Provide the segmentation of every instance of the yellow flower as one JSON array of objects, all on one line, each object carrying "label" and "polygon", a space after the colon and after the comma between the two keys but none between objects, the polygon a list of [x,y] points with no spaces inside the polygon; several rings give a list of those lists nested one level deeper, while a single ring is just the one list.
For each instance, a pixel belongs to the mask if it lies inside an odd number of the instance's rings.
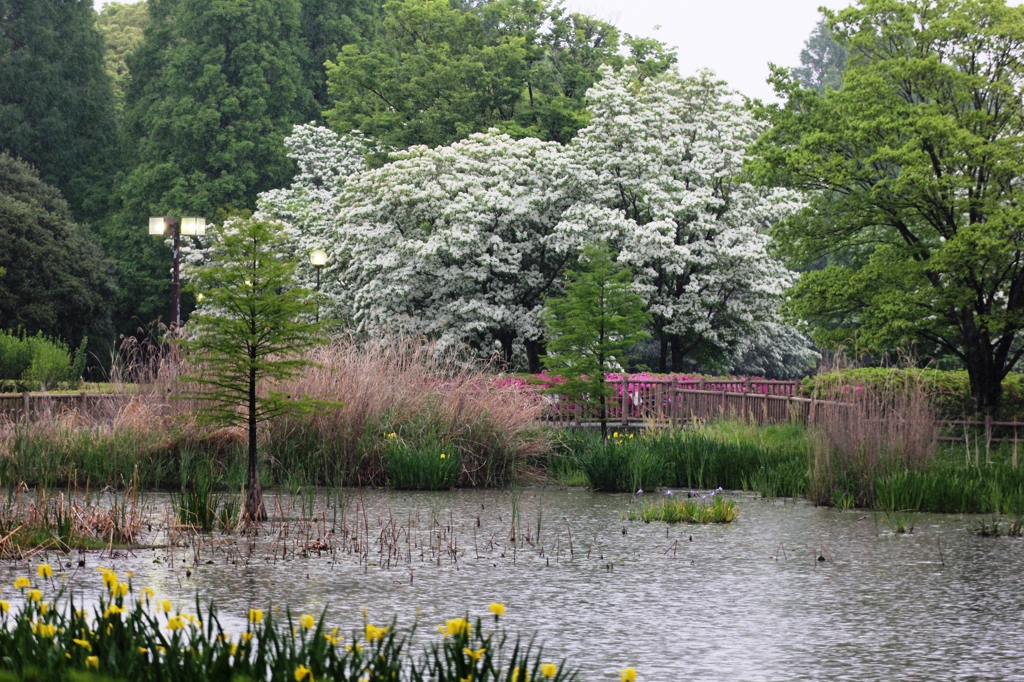
[{"label": "yellow flower", "polygon": [[172,608],[171,602],[168,600],[163,600],[159,602],[159,611],[165,613],[170,613]]},{"label": "yellow flower", "polygon": [[155,594],[151,588],[146,587],[141,589],[141,594],[145,597],[150,599],[154,598]]},{"label": "yellow flower", "polygon": [[491,603],[489,606],[489,612],[495,615],[496,617],[504,615],[506,610],[504,603]]},{"label": "yellow flower", "polygon": [[473,677],[472,674],[471,674],[464,678],[460,678],[460,682],[472,682]]},{"label": "yellow flower", "polygon": [[234,643],[233,642],[230,646],[230,655],[232,656],[236,656],[238,649],[238,645]]},{"label": "yellow flower", "polygon": [[353,644],[355,645],[346,645],[345,649],[351,652],[361,652],[362,650],[362,646],[357,643]]},{"label": "yellow flower", "polygon": [[144,655],[149,653],[149,649],[145,647],[139,646],[138,645],[137,649],[139,653]]},{"label": "yellow flower", "polygon": [[105,587],[111,592],[117,589],[118,581],[116,573],[108,569],[100,569],[103,571],[102,575],[102,579]]},{"label": "yellow flower", "polygon": [[[512,673],[511,682],[520,682],[519,678],[520,674],[520,667],[515,667]],[[528,671],[524,673],[524,678],[521,682],[529,682],[529,673]]]},{"label": "yellow flower", "polygon": [[87,669],[91,667],[97,670],[99,669],[99,660],[98,656],[88,656],[85,661],[85,665]]},{"label": "yellow flower", "polygon": [[168,618],[166,627],[170,630],[176,630],[180,629],[184,627],[184,620],[179,616],[172,616]]},{"label": "yellow flower", "polygon": [[486,648],[481,648],[474,651],[474,650],[468,648],[464,648],[463,652],[475,662],[479,660],[486,652]]},{"label": "yellow flower", "polygon": [[82,639],[76,639],[71,640],[76,644],[81,647],[91,652],[92,651],[92,647],[90,642],[86,640]]},{"label": "yellow flower", "polygon": [[303,665],[299,665],[296,669],[294,675],[296,682],[301,682],[307,678],[312,681],[314,679],[312,673],[311,669]]},{"label": "yellow flower", "polygon": [[41,590],[37,589],[32,589],[27,594],[27,598],[31,601],[37,602],[41,602],[42,598],[42,594]]},{"label": "yellow flower", "polygon": [[15,588],[20,589],[31,587],[31,581],[26,577],[20,577],[15,580],[14,585]]},{"label": "yellow flower", "polygon": [[0,601],[0,612],[5,613],[9,612],[9,603],[6,601]]},{"label": "yellow flower", "polygon": [[117,583],[111,591],[116,596],[123,596],[127,595],[129,588],[128,583],[122,583]]},{"label": "yellow flower", "polygon": [[387,434],[386,433],[386,437],[390,439],[397,439],[397,434],[394,432],[392,432]]},{"label": "yellow flower", "polygon": [[307,614],[300,617],[299,620],[301,626],[306,629],[310,629],[314,627],[315,622],[313,615]]},{"label": "yellow flower", "polygon": [[365,636],[368,642],[372,642],[383,638],[384,634],[390,629],[386,627],[382,628],[376,627],[368,623],[365,628]]},{"label": "yellow flower", "polygon": [[438,626],[439,631],[446,637],[451,636],[457,636],[463,634],[468,637],[471,635],[472,626],[464,617],[455,619],[447,620],[444,626]]},{"label": "yellow flower", "polygon": [[245,642],[249,642],[252,638],[254,633],[250,632],[246,632],[241,634],[241,640]]},{"label": "yellow flower", "polygon": [[543,676],[547,678],[553,678],[557,673],[557,668],[555,664],[549,663],[545,663],[541,665],[541,671]]},{"label": "yellow flower", "polygon": [[126,579],[130,579],[129,580],[134,577],[135,573],[130,571],[125,573]]},{"label": "yellow flower", "polygon": [[250,609],[249,612],[248,618],[251,623],[257,624],[261,622],[263,618],[263,611],[260,609]]},{"label": "yellow flower", "polygon": [[40,578],[52,578],[53,573],[52,568],[48,563],[42,563],[37,568],[37,573]]},{"label": "yellow flower", "polygon": [[34,622],[32,625],[32,632],[42,638],[51,638],[55,636],[56,632],[56,626],[42,623]]},{"label": "yellow flower", "polygon": [[117,615],[125,612],[125,608],[113,604],[108,607],[104,613],[104,618],[108,618],[113,615]]},{"label": "yellow flower", "polygon": [[441,452],[440,459],[444,459],[446,458],[446,454]]},{"label": "yellow flower", "polygon": [[154,647],[159,654],[165,654],[166,652],[166,648],[162,646],[158,645]]},{"label": "yellow flower", "polygon": [[48,613],[49,605],[48,603],[41,603],[40,606],[40,610],[43,615],[45,615]]},{"label": "yellow flower", "polygon": [[621,682],[636,682],[637,676],[635,668],[630,667],[620,671],[620,678]]}]

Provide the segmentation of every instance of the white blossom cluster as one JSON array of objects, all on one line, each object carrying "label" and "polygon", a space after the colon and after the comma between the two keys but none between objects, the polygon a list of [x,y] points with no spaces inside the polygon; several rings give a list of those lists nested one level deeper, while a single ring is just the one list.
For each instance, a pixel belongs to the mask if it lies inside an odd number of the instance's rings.
[{"label": "white blossom cluster", "polygon": [[[439,347],[468,344],[486,356],[499,351],[507,361],[537,351],[544,337],[540,314],[546,299],[560,294],[566,269],[574,266],[585,243],[608,243],[633,270],[637,289],[647,301],[661,335],[674,337],[685,352],[704,344],[737,363],[756,346],[772,347],[772,338],[784,343],[790,356],[808,352],[805,339],[778,321],[779,298],[796,277],[768,253],[767,227],[802,206],[797,193],[766,190],[743,180],[743,163],[761,125],[736,101],[736,96],[707,72],[689,79],[672,75],[644,81],[629,67],[616,74],[608,67],[589,93],[591,121],[568,146],[530,138],[516,139],[492,130],[438,149],[415,147],[391,154],[387,165],[369,170],[363,162],[369,145],[358,133],[339,135],[315,125],[298,126],[286,143],[300,170],[291,187],[262,194],[258,215],[287,223],[296,253],[322,248],[330,255],[321,275],[326,314],[345,320],[370,336],[399,332],[425,334],[437,340]],[[303,286],[312,286],[313,269],[307,265],[300,271]]]}]

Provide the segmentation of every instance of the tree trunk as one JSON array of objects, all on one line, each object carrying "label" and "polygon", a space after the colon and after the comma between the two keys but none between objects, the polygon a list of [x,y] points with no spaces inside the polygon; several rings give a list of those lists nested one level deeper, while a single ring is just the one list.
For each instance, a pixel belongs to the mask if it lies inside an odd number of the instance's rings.
[{"label": "tree trunk", "polygon": [[267,520],[267,513],[264,505],[257,467],[257,413],[256,372],[255,367],[250,366],[249,375],[248,430],[248,468],[247,493],[244,511],[244,518],[250,521],[260,522]]},{"label": "tree trunk", "polygon": [[[1002,381],[1004,373],[992,351],[987,352],[982,348],[973,348],[967,347],[965,362],[969,378],[971,390],[976,410],[981,414],[990,415],[994,414],[1000,403],[1002,392]],[[976,341],[972,346],[982,345]]]},{"label": "tree trunk", "polygon": [[545,348],[542,340],[525,340],[524,343],[527,355],[529,372],[535,374],[541,372],[542,368],[541,358],[545,353]]},{"label": "tree trunk", "polygon": [[678,336],[672,335],[670,339],[672,372],[683,372],[683,362],[685,358],[682,341]]},{"label": "tree trunk", "polygon": [[607,439],[607,425],[606,398],[603,393],[599,396],[600,414],[600,419],[602,439],[603,441]]},{"label": "tree trunk", "polygon": [[668,342],[663,333],[659,335],[659,372],[663,374],[667,372],[668,362]]}]

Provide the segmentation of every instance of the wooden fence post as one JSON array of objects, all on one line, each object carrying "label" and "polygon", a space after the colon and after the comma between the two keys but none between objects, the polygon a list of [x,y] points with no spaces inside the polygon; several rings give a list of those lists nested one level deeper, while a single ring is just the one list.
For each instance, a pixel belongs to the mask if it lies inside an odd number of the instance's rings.
[{"label": "wooden fence post", "polygon": [[624,371],[622,378],[621,416],[621,425],[625,428],[629,422],[629,402],[630,400],[628,378]]},{"label": "wooden fence post", "polygon": [[30,419],[30,394],[28,391],[24,391],[22,395],[23,401],[23,412],[22,410],[23,418],[26,421]]},{"label": "wooden fence post", "polygon": [[985,415],[985,431],[986,453],[986,464],[991,466],[991,460],[990,453],[992,437],[992,419],[991,415]]}]

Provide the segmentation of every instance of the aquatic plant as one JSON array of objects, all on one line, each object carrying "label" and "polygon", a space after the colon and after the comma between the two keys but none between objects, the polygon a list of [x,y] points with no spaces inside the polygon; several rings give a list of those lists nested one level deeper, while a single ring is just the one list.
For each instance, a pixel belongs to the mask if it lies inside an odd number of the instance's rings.
[{"label": "aquatic plant", "polygon": [[659,503],[648,503],[638,509],[632,508],[623,514],[625,519],[632,520],[641,520],[647,523],[654,521],[663,521],[669,523],[696,523],[700,524],[717,523],[730,523],[735,520],[738,514],[737,506],[734,501],[712,492],[710,501],[698,498],[674,497],[664,499]]},{"label": "aquatic plant", "polygon": [[[123,580],[111,570],[99,569],[107,592],[90,611],[75,607],[73,598],[60,592],[47,601],[27,577],[15,582],[23,601],[17,609],[8,601],[0,601],[0,679],[81,680],[181,681],[262,680],[314,681],[324,679],[351,682],[370,680],[464,682],[468,679],[482,682],[539,680],[562,682],[575,679],[577,674],[563,663],[546,660],[534,642],[509,637],[503,629],[484,630],[482,619],[455,618],[438,627],[440,634],[419,653],[410,652],[414,628],[401,632],[393,622],[386,627],[367,622],[347,633],[327,624],[326,613],[294,615],[274,608],[249,610],[247,629],[236,636],[224,631],[212,602],[204,606],[197,595],[193,614],[157,597],[152,589],[136,590],[130,573]],[[47,563],[38,567],[41,588],[47,588],[54,572]],[[489,609],[497,621],[504,613],[503,603]]]}]

